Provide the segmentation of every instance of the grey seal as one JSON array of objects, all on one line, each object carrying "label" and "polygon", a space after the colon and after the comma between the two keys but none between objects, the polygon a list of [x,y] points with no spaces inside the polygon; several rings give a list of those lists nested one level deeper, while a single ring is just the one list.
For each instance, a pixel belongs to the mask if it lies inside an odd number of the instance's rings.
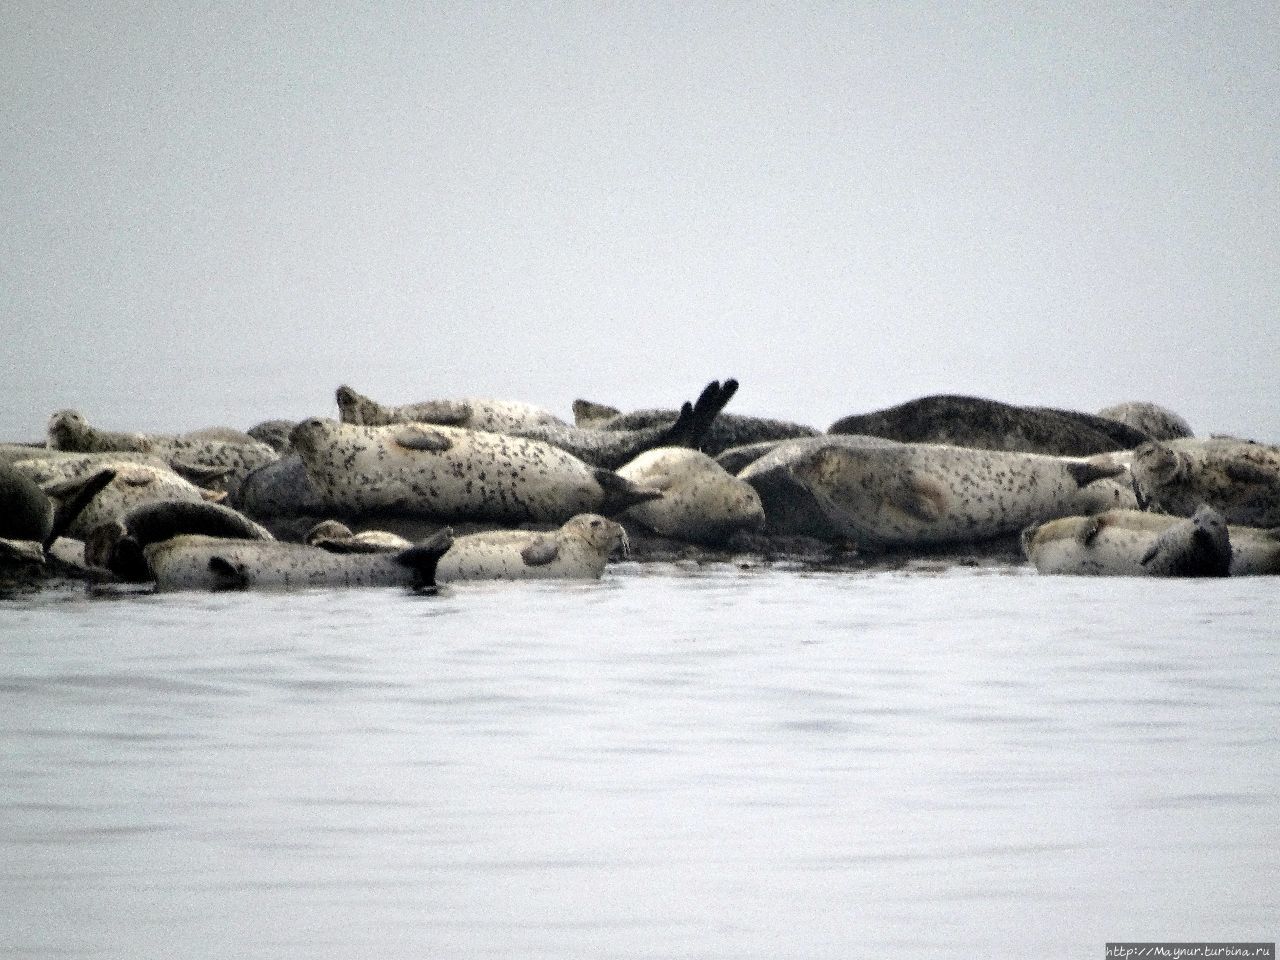
[{"label": "grey seal", "polygon": [[[811,427],[782,420],[737,414],[721,413],[709,426],[696,444],[691,445],[713,457],[730,448],[758,442],[816,435],[820,432]],[[598,414],[614,409],[585,400],[575,400],[574,405],[579,425],[606,431],[620,431],[639,430],[670,422],[677,416],[676,410],[648,409],[603,416]]]},{"label": "grey seal", "polygon": [[101,469],[89,475],[53,484],[43,489],[14,465],[0,463],[0,538],[12,541],[34,542],[46,550],[59,537],[66,533],[92,499],[116,477],[112,469]]},{"label": "grey seal", "polygon": [[1159,441],[1188,438],[1195,435],[1186,420],[1175,412],[1151,402],[1132,401],[1111,406],[1099,411],[1098,415],[1127,425],[1143,432],[1152,440]]},{"label": "grey seal", "polygon": [[637,502],[662,496],[659,491],[645,490],[611,472],[591,467],[564,451],[546,443],[482,431],[416,424],[366,428],[313,418],[300,424],[292,434],[293,445],[305,462],[308,475],[332,512],[346,518],[381,513],[446,520],[519,521],[527,520],[561,522],[582,512],[616,513]]},{"label": "grey seal", "polygon": [[257,540],[241,540],[187,534],[158,541],[145,547],[145,559],[154,576],[157,590],[287,589],[402,586],[417,588],[434,587],[437,564],[452,543],[452,530],[445,528],[421,543],[403,551],[370,553],[335,553],[304,544]]},{"label": "grey seal", "polygon": [[1122,423],[1086,413],[1038,407],[1023,407],[978,397],[934,394],[871,413],[847,416],[833,423],[827,433],[878,436],[907,443],[945,444],[991,450],[1034,453],[1056,456],[1083,456],[1131,448],[1151,439],[1147,434]]}]

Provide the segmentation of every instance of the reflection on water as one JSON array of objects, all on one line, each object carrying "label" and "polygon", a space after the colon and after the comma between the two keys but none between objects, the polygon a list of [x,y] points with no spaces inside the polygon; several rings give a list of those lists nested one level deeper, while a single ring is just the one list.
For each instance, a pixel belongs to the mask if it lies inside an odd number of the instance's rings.
[{"label": "reflection on water", "polygon": [[0,956],[533,957],[1100,956],[1106,940],[1274,940],[1280,831],[1276,593],[1270,579],[1187,583],[1039,578],[1024,571],[957,568],[867,574],[621,564],[600,584],[459,586],[430,597],[394,591],[91,597],[74,586],[0,600]]}]

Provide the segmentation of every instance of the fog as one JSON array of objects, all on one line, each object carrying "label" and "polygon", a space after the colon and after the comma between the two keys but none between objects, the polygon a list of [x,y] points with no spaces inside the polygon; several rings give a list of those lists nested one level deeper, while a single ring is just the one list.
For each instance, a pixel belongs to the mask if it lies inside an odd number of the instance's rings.
[{"label": "fog", "polygon": [[631,407],[678,404],[711,379],[737,377],[742,386],[729,411],[779,416],[823,427],[838,417],[941,391],[1091,410],[1125,399],[1155,400],[1185,415],[1196,429],[1280,441],[1273,383],[1280,360],[1280,16],[1274,3],[1160,4],[674,4],[73,4],[8,0],[0,17],[0,306],[7,386],[0,404],[0,439],[37,439],[50,412],[68,406],[110,429],[181,429],[334,413],[333,388],[344,382],[386,403],[472,395],[528,400],[566,417],[575,396]]}]

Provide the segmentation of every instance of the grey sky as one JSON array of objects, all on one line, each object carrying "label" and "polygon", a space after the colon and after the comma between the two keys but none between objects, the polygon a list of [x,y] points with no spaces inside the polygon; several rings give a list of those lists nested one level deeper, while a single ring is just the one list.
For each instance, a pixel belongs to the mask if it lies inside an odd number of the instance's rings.
[{"label": "grey sky", "polygon": [[52,410],[71,405],[110,428],[174,429],[334,412],[332,391],[341,381],[386,402],[482,394],[537,402],[564,416],[576,395],[629,407],[676,403],[713,378],[736,376],[743,386],[730,408],[826,425],[840,416],[942,391],[1091,409],[1124,399],[1155,399],[1183,413],[1198,430],[1236,432],[1280,442],[1273,384],[1280,358],[1280,6],[1263,3],[505,4],[72,4],[8,0],[0,17],[0,301],[9,389],[0,405],[2,438],[39,437]]}]

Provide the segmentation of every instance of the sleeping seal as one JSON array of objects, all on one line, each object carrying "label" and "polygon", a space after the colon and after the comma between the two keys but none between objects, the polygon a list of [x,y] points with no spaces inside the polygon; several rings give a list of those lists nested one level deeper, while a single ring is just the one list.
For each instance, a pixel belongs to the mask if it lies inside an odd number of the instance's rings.
[{"label": "sleeping seal", "polygon": [[154,575],[157,590],[291,589],[349,587],[406,586],[417,588],[434,586],[437,563],[452,543],[452,532],[447,527],[421,543],[401,552],[355,553],[337,554],[309,545],[271,541],[231,539],[198,535],[182,535],[157,542],[145,547],[145,559]]},{"label": "sleeping seal", "polygon": [[872,413],[848,416],[833,423],[827,433],[872,435],[909,443],[946,444],[983,449],[1033,453],[1056,456],[1083,456],[1130,448],[1151,439],[1146,433],[1107,418],[1071,411],[1034,407],[1021,407],[977,397],[949,395],[928,396]]},{"label": "sleeping seal", "polygon": [[348,517],[382,513],[451,520],[562,522],[583,512],[612,514],[638,502],[662,496],[659,491],[642,489],[613,473],[593,467],[549,444],[502,434],[422,424],[403,424],[380,427],[356,426],[312,418],[298,425],[292,435],[293,446],[304,460],[308,476],[332,512]]},{"label": "sleeping seal", "polygon": [[[781,440],[797,437],[818,435],[818,431],[811,427],[780,420],[736,414],[721,414],[710,425],[697,443],[691,445],[713,457],[730,448],[768,440]],[[594,424],[594,429],[609,431],[640,430],[671,421],[677,414],[673,410],[641,410],[600,419],[584,416],[582,422]],[[600,409],[600,405],[580,400],[574,402],[576,410]]]},{"label": "sleeping seal", "polygon": [[1135,505],[1129,484],[1115,481],[1126,473],[1125,467],[1074,459],[937,445],[907,444],[818,446],[786,461],[784,465],[756,473],[757,463],[743,471],[743,479],[765,478],[805,492],[806,511],[796,521],[808,526],[803,530],[777,529],[792,518],[769,516],[769,528],[777,533],[795,533],[849,541],[868,550],[978,542],[1016,533],[1028,526],[1057,517]]},{"label": "sleeping seal", "polygon": [[1203,503],[1221,512],[1228,523],[1267,528],[1280,526],[1280,447],[1225,437],[1191,438],[1145,444],[1135,449],[1131,466],[1134,481],[1142,499],[1153,509],[1180,516],[1189,516]]},{"label": "sleeping seal", "polygon": [[412,546],[412,542],[405,538],[392,532],[379,530],[367,530],[357,534],[352,532],[350,528],[338,521],[329,519],[315,524],[307,533],[304,538],[305,543],[333,552],[396,552],[407,549]]},{"label": "sleeping seal", "polygon": [[1153,403],[1133,401],[1114,405],[1099,411],[1099,416],[1120,422],[1143,432],[1152,440],[1159,441],[1193,437],[1193,431],[1185,419],[1172,411]]},{"label": "sleeping seal", "polygon": [[115,472],[110,469],[100,469],[89,475],[50,485],[48,489],[43,489],[19,469],[6,463],[0,463],[0,539],[35,543],[46,551],[54,541],[65,533],[95,496],[115,478]]},{"label": "sleeping seal", "polygon": [[250,516],[261,518],[274,518],[302,515],[320,516],[328,512],[325,501],[309,478],[305,464],[299,454],[291,451],[283,455],[279,460],[265,465],[249,473],[240,484],[235,501],[237,506]]},{"label": "sleeping seal", "polygon": [[349,386],[341,385],[335,390],[340,422],[361,426],[381,426],[415,422],[500,433],[547,425],[567,426],[564,421],[544,409],[522,402],[468,398],[452,400],[434,400],[398,406],[385,406],[359,393]]},{"label": "sleeping seal", "polygon": [[665,537],[696,543],[719,544],[739,530],[758,531],[764,523],[764,511],[759,497],[750,484],[733,476],[706,454],[685,448],[659,448],[642,454],[618,470],[619,475],[641,486],[663,491],[663,498],[629,508],[624,516]]},{"label": "sleeping seal", "polygon": [[1217,512],[1202,506],[1192,518],[1128,510],[1116,510],[1089,517],[1079,516],[1060,518],[1026,530],[1022,536],[1023,551],[1040,573],[1106,576],[1212,576],[1223,575],[1242,576],[1280,573],[1280,532],[1225,524]]},{"label": "sleeping seal", "polygon": [[439,583],[502,579],[598,579],[602,576],[609,556],[619,548],[626,549],[627,538],[624,529],[616,522],[595,514],[581,514],[570,519],[557,530],[547,532],[512,530],[483,532],[456,537],[454,544],[441,560],[435,574]]},{"label": "sleeping seal", "polygon": [[278,459],[275,449],[244,434],[224,428],[212,428],[179,435],[110,432],[93,429],[76,411],[62,410],[51,416],[48,431],[48,442],[51,449],[83,453],[124,451],[154,455],[168,462],[171,467],[189,478],[204,472],[203,482],[227,492],[234,497],[241,481],[250,471]]}]

